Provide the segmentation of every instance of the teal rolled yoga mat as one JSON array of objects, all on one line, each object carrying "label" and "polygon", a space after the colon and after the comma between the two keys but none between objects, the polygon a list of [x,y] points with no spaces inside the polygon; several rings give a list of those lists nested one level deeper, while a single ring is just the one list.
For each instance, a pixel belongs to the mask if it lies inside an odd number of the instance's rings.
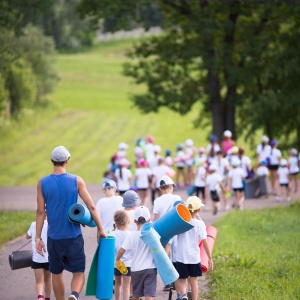
[{"label": "teal rolled yoga mat", "polygon": [[84,226],[95,227],[96,227],[96,224],[92,218],[91,214],[88,208],[81,204],[77,203],[75,204],[74,204],[69,208],[68,215],[70,222],[78,223]]},{"label": "teal rolled yoga mat", "polygon": [[162,280],[165,285],[170,284],[176,280],[179,276],[178,272],[177,272],[172,263],[161,243],[159,237],[155,231],[153,227],[153,223],[145,223],[141,228],[141,238],[150,249],[152,255],[156,265],[158,271]]},{"label": "teal rolled yoga mat", "polygon": [[86,296],[93,296],[95,295],[97,299],[106,300],[112,299],[113,295],[114,266],[115,260],[115,238],[110,236],[106,238],[101,238],[96,249],[92,262],[89,273],[86,288]]},{"label": "teal rolled yoga mat", "polygon": [[161,243],[164,248],[171,238],[177,235],[185,232],[189,230],[195,226],[189,223],[191,219],[191,216],[189,211],[185,205],[180,203],[171,209],[164,215],[152,223],[154,228],[161,237]]}]

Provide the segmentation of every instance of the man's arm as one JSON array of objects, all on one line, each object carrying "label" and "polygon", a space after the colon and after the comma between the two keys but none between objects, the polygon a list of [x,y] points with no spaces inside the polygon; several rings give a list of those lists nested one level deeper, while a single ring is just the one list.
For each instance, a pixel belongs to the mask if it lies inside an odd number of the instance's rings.
[{"label": "man's arm", "polygon": [[46,252],[46,248],[43,241],[41,239],[41,234],[45,218],[46,213],[45,208],[45,203],[42,192],[41,186],[41,182],[39,180],[37,187],[37,201],[36,220],[36,238],[35,236],[36,248],[37,252],[41,255],[44,256],[44,252]]},{"label": "man's arm", "polygon": [[205,250],[208,257],[208,265],[211,269],[212,270],[213,270],[213,266],[214,268],[212,257],[208,243],[206,239],[204,239],[203,241],[202,239],[203,246]]},{"label": "man's arm", "polygon": [[95,205],[88,191],[87,190],[85,183],[82,178],[81,178],[77,176],[78,190],[79,195],[86,205],[90,212],[94,221],[95,221],[98,230],[97,235],[97,240],[101,239],[99,238],[102,237],[106,237],[101,221],[101,219],[99,215]]}]

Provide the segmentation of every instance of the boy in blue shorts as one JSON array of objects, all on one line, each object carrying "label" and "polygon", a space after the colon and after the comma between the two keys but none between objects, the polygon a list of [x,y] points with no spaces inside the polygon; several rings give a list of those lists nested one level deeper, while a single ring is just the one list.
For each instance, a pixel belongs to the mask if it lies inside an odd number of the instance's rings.
[{"label": "boy in blue shorts", "polygon": [[150,222],[150,213],[148,207],[141,206],[136,208],[134,212],[134,219],[138,229],[130,233],[126,238],[117,254],[116,261],[118,262],[122,257],[126,251],[132,253],[131,277],[132,285],[132,300],[139,300],[140,297],[145,297],[145,300],[152,300],[156,296],[157,274],[157,269],[151,253],[149,248],[140,237],[141,237],[141,232],[140,230],[143,224]]},{"label": "boy in blue shorts", "polygon": [[176,282],[176,286],[179,289],[182,296],[181,300],[188,300],[186,287],[188,278],[191,286],[192,294],[192,300],[198,300],[198,286],[197,277],[202,276],[202,269],[200,261],[200,251],[199,242],[202,240],[204,248],[208,257],[208,264],[213,270],[213,262],[210,248],[206,240],[207,233],[205,224],[199,217],[198,213],[200,212],[201,207],[205,207],[201,200],[195,196],[191,196],[186,201],[186,205],[190,212],[192,218],[190,223],[195,226],[190,230],[177,236],[176,259],[176,268],[179,274],[179,278]]}]

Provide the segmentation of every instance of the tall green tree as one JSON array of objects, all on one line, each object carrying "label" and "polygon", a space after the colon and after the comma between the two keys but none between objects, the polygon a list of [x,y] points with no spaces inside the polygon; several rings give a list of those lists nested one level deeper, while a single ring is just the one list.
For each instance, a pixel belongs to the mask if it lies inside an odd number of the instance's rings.
[{"label": "tall green tree", "polygon": [[[289,46],[283,42],[284,35],[289,35],[296,48],[299,47],[299,40],[295,39],[294,25],[299,21],[298,5],[289,1],[209,1],[205,0],[175,1],[171,0],[137,1],[124,2],[120,0],[116,0],[111,5],[109,1],[101,0],[81,0],[81,9],[87,14],[100,18],[108,18],[112,16],[119,16],[119,25],[129,27],[143,21],[137,11],[154,2],[160,9],[164,17],[164,34],[141,42],[133,48],[129,55],[133,60],[125,66],[125,73],[133,78],[137,84],[146,84],[147,89],[146,93],[133,96],[133,101],[143,112],[158,111],[160,107],[165,106],[178,112],[184,114],[191,110],[196,102],[202,103],[196,125],[206,120],[208,116],[212,116],[212,132],[221,137],[224,130],[229,128],[235,135],[245,131],[253,134],[253,130],[262,129],[271,134],[271,123],[274,116],[266,114],[262,99],[263,95],[275,95],[281,83],[274,79],[269,80],[270,71],[275,68],[279,49],[282,54],[280,58],[286,62]],[[281,82],[290,79],[281,75]],[[268,97],[270,101],[275,101],[275,97]],[[262,121],[254,121],[254,115]],[[286,28],[286,34],[280,29]],[[258,111],[252,111],[256,105]],[[137,23],[132,22],[137,19]]]}]

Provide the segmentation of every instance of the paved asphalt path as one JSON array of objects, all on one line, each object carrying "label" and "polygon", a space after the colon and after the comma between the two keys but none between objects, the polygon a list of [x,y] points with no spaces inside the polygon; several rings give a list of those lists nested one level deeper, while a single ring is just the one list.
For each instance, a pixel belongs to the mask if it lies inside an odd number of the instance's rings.
[{"label": "paved asphalt path", "polygon": [[[8,261],[8,256],[12,251],[17,249],[27,241],[24,235],[4,245],[0,250],[0,300],[31,300],[36,299],[35,290],[35,283],[33,271],[29,268],[22,269],[11,271]],[[0,187],[0,210],[36,210],[36,186],[30,186],[28,187]],[[96,247],[96,229],[84,227],[82,230],[85,242],[85,250],[87,259],[86,278],[87,278],[89,269]],[[270,207],[280,205],[289,205],[286,201],[279,203],[275,201],[274,196],[269,196],[268,198],[254,199],[247,199],[245,202],[245,209],[261,209],[265,207]],[[201,211],[201,216],[206,224],[213,224],[220,217],[226,214],[226,211],[222,211],[213,216],[209,206],[206,211]],[[95,202],[103,196],[100,185],[86,185],[92,197]],[[156,300],[163,300],[168,299],[168,293],[163,291],[162,279],[158,278],[157,295]],[[66,299],[70,292],[70,283],[71,277],[68,272],[64,272],[64,277],[66,285]],[[206,280],[204,275],[199,281],[200,289],[206,289]],[[187,196],[184,190],[178,190],[173,193],[180,195],[185,200]],[[96,299],[93,297],[84,296],[85,290],[85,286],[79,299]],[[293,195],[292,199],[300,199],[300,194]],[[30,249],[30,244],[23,249]],[[176,298],[175,291],[172,299]],[[147,205],[151,210],[151,204]],[[52,291],[52,299],[54,299],[54,295]]]}]

